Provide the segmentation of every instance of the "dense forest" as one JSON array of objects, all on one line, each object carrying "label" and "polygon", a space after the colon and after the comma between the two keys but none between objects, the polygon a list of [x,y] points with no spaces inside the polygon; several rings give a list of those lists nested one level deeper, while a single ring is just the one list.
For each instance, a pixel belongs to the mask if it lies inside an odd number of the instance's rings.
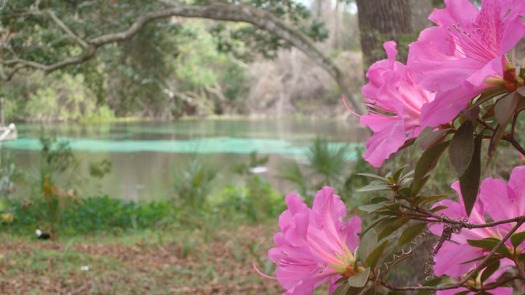
[{"label": "dense forest", "polygon": [[[245,21],[217,21],[217,15],[204,15],[200,18],[185,17],[183,12],[149,22],[131,35],[105,43],[96,44],[96,53],[66,67],[46,68],[42,65],[56,65],[86,50],[87,39],[96,40],[97,36],[123,30],[141,17],[174,5],[168,1],[6,1],[1,12],[0,40],[3,45],[0,50],[2,63],[0,93],[4,98],[4,113],[11,120],[44,121],[67,120],[103,120],[118,117],[147,117],[159,119],[172,119],[184,116],[201,116],[231,114],[253,115],[340,114],[345,110],[337,106],[342,93],[348,95],[357,94],[364,77],[361,46],[366,54],[365,67],[382,55],[381,40],[394,38],[406,46],[427,23],[420,20],[432,7],[432,1],[374,1],[387,9],[381,12],[366,1],[314,1],[305,5],[301,2],[259,1],[237,3],[257,10],[288,27],[312,44],[307,44],[306,49],[293,40],[287,40],[275,32]],[[312,49],[324,53],[319,62],[307,52]],[[215,4],[196,2],[193,6],[200,9]],[[389,18],[374,18],[373,13],[392,14]],[[226,9],[239,6],[234,3],[221,3]],[[362,16],[358,19],[358,6]]]}]

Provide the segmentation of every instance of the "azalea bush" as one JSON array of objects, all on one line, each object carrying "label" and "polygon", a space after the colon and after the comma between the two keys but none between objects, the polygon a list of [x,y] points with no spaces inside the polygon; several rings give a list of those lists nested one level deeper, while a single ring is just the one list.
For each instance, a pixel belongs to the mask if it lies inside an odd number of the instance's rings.
[{"label": "azalea bush", "polygon": [[[525,72],[509,53],[525,35],[525,0],[482,0],[480,8],[467,0],[445,0],[445,9],[436,9],[429,17],[436,25],[421,32],[419,38],[409,46],[407,65],[397,61],[396,43],[392,41],[383,44],[388,58],[372,65],[367,73],[368,83],[361,89],[370,112],[360,116],[360,124],[370,128],[373,134],[366,144],[365,161],[377,168],[382,167],[386,159],[405,149],[421,149],[421,155],[412,163],[383,175],[366,174],[373,181],[361,191],[378,192],[361,210],[374,218],[365,228],[359,216],[347,216],[347,207],[330,186],[317,191],[311,208],[296,194],[286,196],[287,209],[279,217],[280,231],[274,237],[275,247],[269,250],[269,259],[276,264],[275,277],[260,273],[278,280],[286,294],[312,294],[315,288],[327,282],[329,294],[525,294],[525,166],[506,167],[508,180],[502,179],[491,170],[498,149],[505,148],[505,153],[525,156],[525,150],[517,136],[519,115],[525,108]],[[425,266],[424,279],[418,283],[410,285],[392,281],[390,274],[395,273],[397,263],[406,258],[422,239],[435,241],[428,254],[420,263]],[[429,191],[426,186],[439,160],[448,156],[452,167],[450,172],[457,180],[450,184],[455,194]]]}]

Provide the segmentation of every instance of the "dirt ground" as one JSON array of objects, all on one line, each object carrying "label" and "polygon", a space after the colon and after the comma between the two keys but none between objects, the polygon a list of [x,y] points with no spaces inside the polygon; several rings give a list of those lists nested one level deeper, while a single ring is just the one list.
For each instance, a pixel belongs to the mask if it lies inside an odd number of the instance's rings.
[{"label": "dirt ground", "polygon": [[126,234],[120,237],[103,236],[79,237],[57,241],[40,241],[33,238],[0,234],[0,294],[280,294],[282,290],[276,281],[262,278],[254,271],[252,264],[257,263],[262,270],[272,272],[272,267],[266,257],[266,250],[272,246],[272,238],[275,228],[253,225],[215,232],[210,235],[194,232],[179,234],[171,232],[149,232]]}]

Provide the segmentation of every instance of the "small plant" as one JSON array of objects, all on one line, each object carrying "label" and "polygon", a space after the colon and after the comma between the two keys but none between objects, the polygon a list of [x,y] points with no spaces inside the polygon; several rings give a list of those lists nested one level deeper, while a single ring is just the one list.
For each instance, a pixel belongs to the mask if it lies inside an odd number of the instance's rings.
[{"label": "small plant", "polygon": [[196,211],[202,210],[206,206],[207,198],[211,191],[213,180],[217,177],[218,173],[216,169],[204,165],[193,157],[189,162],[188,166],[184,169],[177,170],[175,173],[174,185],[175,197],[175,203],[177,207],[189,209]]},{"label": "small plant", "polygon": [[282,208],[282,196],[272,188],[267,181],[253,172],[255,168],[263,168],[270,158],[268,156],[258,157],[257,152],[251,152],[249,161],[236,164],[233,169],[236,174],[238,174],[244,178],[244,185],[240,186],[229,185],[225,187],[218,197],[220,201],[218,208],[222,213],[234,215],[240,215],[246,217],[251,221],[259,221],[269,217],[275,216]]},{"label": "small plant", "polygon": [[[66,236],[85,233],[104,232],[118,234],[130,229],[149,229],[169,226],[175,222],[174,215],[175,208],[170,200],[139,203],[110,198],[106,196],[83,198],[77,202],[71,202],[62,208],[60,222],[56,224],[55,230]],[[42,218],[42,212],[48,211],[48,203],[43,199],[36,199],[32,202],[17,200],[10,200],[0,203],[0,219],[3,212],[8,212],[17,218],[9,224],[3,222],[11,232],[33,232],[35,226]],[[9,211],[1,211],[4,206]]]},{"label": "small plant", "polygon": [[[338,191],[351,193],[355,184],[359,183],[362,177],[358,176],[354,171],[365,172],[366,168],[364,161],[358,159],[353,165],[353,169],[349,170],[352,164],[347,157],[352,151],[348,144],[339,146],[331,143],[325,138],[318,137],[309,145],[309,152],[307,156],[307,163],[303,168],[296,162],[284,166],[279,177],[295,184],[299,193],[308,200],[313,200],[313,192],[321,188],[326,185],[332,186],[338,189]],[[360,153],[357,147],[353,152],[360,155]],[[350,188],[351,191],[345,190]]]},{"label": "small plant", "polygon": [[58,236],[58,226],[61,220],[62,214],[66,207],[72,202],[77,201],[77,191],[75,187],[78,180],[76,175],[79,166],[79,162],[73,154],[68,142],[64,141],[60,141],[55,137],[47,137],[42,134],[40,140],[42,146],[39,169],[36,175],[29,176],[30,183],[32,183],[32,194],[35,202],[41,202],[45,204],[45,208],[41,208],[40,215],[37,221],[47,230],[55,240]]}]

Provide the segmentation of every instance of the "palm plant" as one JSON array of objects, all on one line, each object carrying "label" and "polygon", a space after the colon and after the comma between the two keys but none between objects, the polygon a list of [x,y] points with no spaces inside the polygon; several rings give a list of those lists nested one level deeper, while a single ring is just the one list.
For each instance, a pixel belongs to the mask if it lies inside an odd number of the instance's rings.
[{"label": "palm plant", "polygon": [[[303,167],[296,162],[283,166],[280,178],[295,184],[299,193],[307,200],[312,200],[314,196],[313,193],[325,185],[333,186],[343,196],[350,193],[356,176],[350,168],[352,164],[349,159],[349,155],[352,150],[348,144],[340,145],[328,142],[327,138],[317,137],[309,146],[306,165]],[[358,160],[353,167],[361,167]]]}]

